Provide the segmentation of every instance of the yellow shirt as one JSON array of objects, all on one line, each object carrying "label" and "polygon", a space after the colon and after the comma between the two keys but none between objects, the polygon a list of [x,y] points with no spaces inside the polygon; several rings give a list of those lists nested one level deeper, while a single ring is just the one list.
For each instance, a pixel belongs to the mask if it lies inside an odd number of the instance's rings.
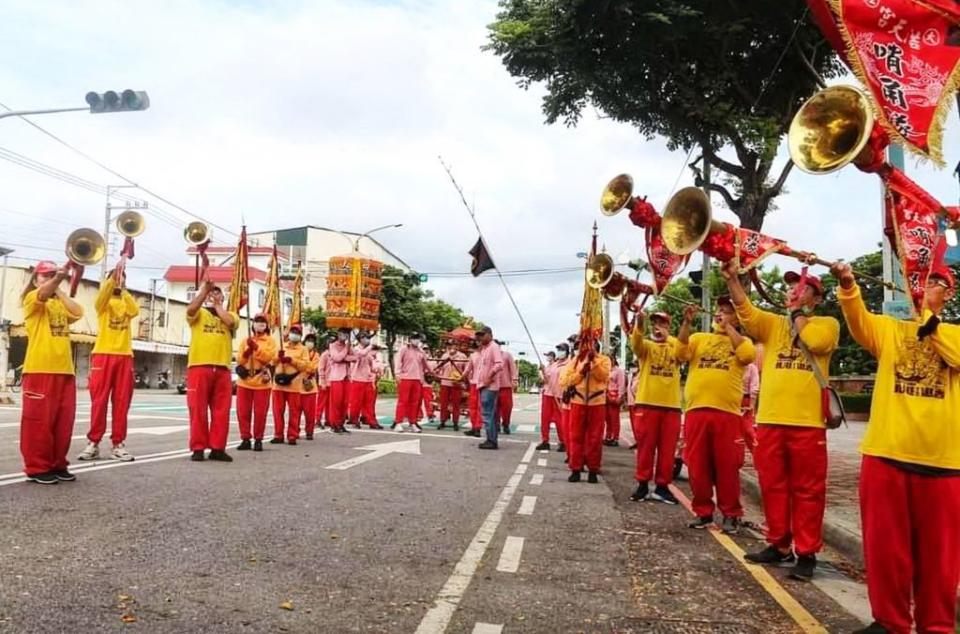
[{"label": "yellow shirt", "polygon": [[739,415],[741,411],[744,369],[755,359],[755,347],[749,339],[745,338],[735,350],[729,336],[711,333],[696,333],[691,335],[687,345],[681,348],[681,359],[689,362],[689,370],[684,390],[686,410],[710,408]]},{"label": "yellow shirt", "polygon": [[857,342],[879,360],[872,400],[869,424],[860,449],[863,454],[910,463],[950,469],[960,469],[960,426],[956,423],[960,407],[960,327],[941,323],[935,333],[921,341],[917,339],[918,322],[897,320],[891,317],[871,314],[865,307],[858,286],[848,290],[838,287],[837,295],[851,334]]},{"label": "yellow shirt", "polygon": [[131,294],[124,289],[119,297],[112,295],[116,286],[114,276],[108,276],[101,284],[98,294],[95,300],[95,307],[98,317],[98,334],[92,353],[129,356],[133,356],[131,327],[131,319],[138,316],[140,312],[139,306]]},{"label": "yellow shirt", "polygon": [[609,357],[598,353],[590,364],[588,376],[583,376],[583,369],[588,362],[586,360],[580,361],[575,358],[564,366],[560,376],[560,385],[563,390],[575,385],[576,392],[572,398],[571,403],[592,405],[606,405],[606,390],[609,379],[611,364]]},{"label": "yellow shirt", "polygon": [[238,378],[238,386],[254,390],[269,390],[272,386],[272,380],[271,367],[276,359],[278,346],[277,341],[272,338],[269,333],[253,336],[257,347],[251,358],[247,356],[248,345],[246,339],[241,341],[236,353],[237,364],[247,368],[249,376],[245,378]]},{"label": "yellow shirt", "polygon": [[[735,309],[746,333],[764,346],[764,351],[757,423],[824,428],[820,386],[801,349],[795,346],[788,317],[757,309],[748,301]],[[824,377],[829,376],[829,361],[839,341],[839,322],[832,317],[812,316],[799,336],[813,355]]]},{"label": "yellow shirt", "polygon": [[290,357],[290,362],[282,364],[278,362],[276,368],[276,374],[296,374],[291,383],[287,385],[274,384],[273,388],[275,391],[303,393],[303,380],[310,363],[307,348],[301,343],[295,343],[285,342],[283,346],[283,351],[286,357]]},{"label": "yellow shirt", "polygon": [[640,370],[635,398],[635,405],[646,405],[677,409],[681,408],[680,385],[681,344],[676,338],[670,337],[663,343],[657,343],[644,337],[640,329],[635,328],[630,337],[630,345],[640,364]]},{"label": "yellow shirt", "polygon": [[28,341],[23,369],[23,373],[75,374],[69,335],[69,325],[82,317],[82,311],[77,314],[70,313],[62,301],[54,296],[43,302],[38,299],[38,292],[35,288],[23,297],[22,304]]},{"label": "yellow shirt", "polygon": [[317,379],[317,373],[319,365],[319,353],[314,350],[307,350],[307,366],[303,374],[303,379],[301,383],[301,393],[306,394],[314,394],[318,392]]},{"label": "yellow shirt", "polygon": [[[194,316],[187,316],[187,322],[191,327],[191,339],[188,351],[188,367],[207,365],[230,367],[232,357],[233,329],[228,328],[219,317],[214,314],[206,307],[201,307]],[[232,313],[235,323],[239,323],[239,315]]]}]

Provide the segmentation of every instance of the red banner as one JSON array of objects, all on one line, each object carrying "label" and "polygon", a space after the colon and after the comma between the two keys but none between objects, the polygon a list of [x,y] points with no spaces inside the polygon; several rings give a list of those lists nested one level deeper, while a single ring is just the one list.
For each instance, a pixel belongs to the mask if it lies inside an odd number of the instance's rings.
[{"label": "red banner", "polygon": [[663,292],[673,276],[685,266],[689,256],[676,255],[666,248],[659,225],[648,227],[646,231],[646,246],[649,266],[653,275],[656,294]]},{"label": "red banner", "polygon": [[941,150],[943,123],[960,79],[960,48],[952,31],[960,22],[954,3],[934,0],[828,0],[833,11],[846,48],[846,58],[855,74],[869,89],[875,101],[879,123],[895,138],[913,150],[943,165]]},{"label": "red banner", "polygon": [[736,261],[740,271],[745,272],[755,267],[768,256],[782,250],[786,245],[785,241],[768,236],[764,234],[740,227],[738,226],[736,236]]},{"label": "red banner", "polygon": [[892,222],[897,253],[907,288],[905,289],[911,296],[915,316],[921,315],[928,274],[935,263],[937,251],[944,247],[939,243],[945,239],[938,232],[938,217],[936,211],[924,205],[914,198],[902,194],[888,185],[886,193],[887,216]]}]

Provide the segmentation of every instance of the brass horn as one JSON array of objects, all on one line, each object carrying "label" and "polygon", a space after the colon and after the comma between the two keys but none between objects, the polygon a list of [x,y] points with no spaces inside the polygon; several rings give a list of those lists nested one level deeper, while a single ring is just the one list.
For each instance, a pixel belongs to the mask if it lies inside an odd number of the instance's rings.
[{"label": "brass horn", "polygon": [[96,231],[89,228],[82,228],[74,231],[67,237],[65,252],[70,261],[81,266],[93,265],[101,261],[106,253],[105,239]]},{"label": "brass horn", "polygon": [[678,191],[669,201],[663,213],[661,224],[661,232],[665,244],[670,251],[679,255],[687,255],[698,249],[710,234],[726,231],[726,227],[724,223],[713,220],[709,198],[701,189],[694,187],[687,187]]},{"label": "brass horn", "polygon": [[614,275],[614,263],[612,258],[605,253],[599,253],[590,257],[586,266],[586,284],[592,288],[599,289],[604,288]]},{"label": "brass horn", "polygon": [[628,206],[633,199],[633,180],[631,176],[627,174],[620,174],[607,183],[603,191],[601,197],[601,212],[607,216],[613,216],[619,213],[623,209]]},{"label": "brass horn", "polygon": [[184,237],[187,242],[193,246],[197,246],[209,240],[211,235],[211,231],[207,225],[200,221],[192,221],[184,230]]},{"label": "brass horn", "polygon": [[143,215],[134,210],[126,210],[119,215],[116,220],[116,225],[118,232],[126,237],[131,238],[137,237],[143,233],[145,229],[145,221]]},{"label": "brass horn", "polygon": [[818,175],[830,173],[856,161],[869,140],[874,124],[874,116],[868,97],[860,90],[852,86],[840,85],[828,87],[816,93],[804,103],[794,117],[789,128],[788,144],[791,157],[798,168],[805,172]]}]

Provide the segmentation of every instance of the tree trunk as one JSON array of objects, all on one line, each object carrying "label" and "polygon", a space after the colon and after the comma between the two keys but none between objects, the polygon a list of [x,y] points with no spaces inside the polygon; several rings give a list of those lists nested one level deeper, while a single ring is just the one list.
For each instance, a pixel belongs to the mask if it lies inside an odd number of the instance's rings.
[{"label": "tree trunk", "polygon": [[396,340],[396,334],[388,331],[386,334],[386,340],[388,363],[388,374],[393,380],[397,380],[394,373],[394,347]]}]

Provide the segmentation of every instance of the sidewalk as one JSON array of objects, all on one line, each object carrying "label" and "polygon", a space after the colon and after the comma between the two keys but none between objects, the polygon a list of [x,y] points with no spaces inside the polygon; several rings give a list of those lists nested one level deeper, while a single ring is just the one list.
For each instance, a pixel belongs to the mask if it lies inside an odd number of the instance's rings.
[{"label": "sidewalk", "polygon": [[[827,432],[828,454],[827,502],[824,520],[824,540],[848,558],[862,565],[863,561],[858,489],[859,485],[860,461],[859,444],[866,430],[867,421],[851,421],[848,425]],[[744,492],[759,501],[759,488],[756,474],[749,454],[746,463],[741,472]]]}]

